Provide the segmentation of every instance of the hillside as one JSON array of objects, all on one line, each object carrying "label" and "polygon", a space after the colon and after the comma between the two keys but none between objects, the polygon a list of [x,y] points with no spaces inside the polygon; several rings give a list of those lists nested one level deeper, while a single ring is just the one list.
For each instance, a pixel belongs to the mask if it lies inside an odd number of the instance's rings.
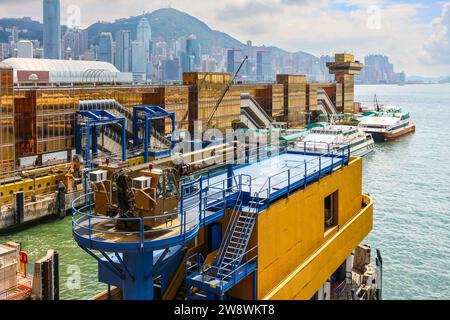
[{"label": "hillside", "polygon": [[[161,9],[145,15],[149,21],[152,29],[152,38],[157,41],[173,41],[183,36],[188,36],[192,34],[196,35],[203,49],[208,52],[215,43],[220,46],[227,47],[243,47],[244,44],[222,32],[212,30],[206,24],[194,17],[182,12],[172,9]],[[132,17],[125,19],[121,19],[111,23],[100,22],[92,25],[88,28],[90,41],[95,44],[96,38],[100,32],[111,32],[114,36],[120,29],[131,30],[133,38],[136,38],[136,30],[139,22],[143,16]]]},{"label": "hillside", "polygon": [[25,39],[38,40],[42,43],[43,33],[43,27],[41,23],[37,21],[32,20],[29,18],[23,18],[19,19],[11,18],[2,18],[0,21],[0,43],[7,43],[9,37],[12,33],[8,30],[14,26],[15,26],[20,30],[19,35],[20,39]]},{"label": "hillside", "polygon": [[[152,29],[153,39],[157,41],[174,41],[184,36],[188,36],[192,34],[196,35],[202,48],[203,52],[208,53],[214,45],[225,48],[235,47],[236,48],[244,48],[245,44],[223,32],[211,29],[208,25],[196,18],[186,13],[170,8],[164,8],[145,15],[149,21]],[[0,42],[7,42],[10,32],[7,32],[3,29],[16,26],[23,31],[19,34],[20,38],[27,39],[36,39],[42,42],[42,24],[29,18],[17,19],[6,19],[0,19]],[[132,38],[135,39],[137,26],[143,15],[117,20],[113,22],[97,22],[88,27],[89,40],[92,45],[97,42],[98,35],[102,32],[110,32],[115,36],[116,32],[123,29],[132,31]],[[303,59],[315,60],[314,56],[304,52],[291,53]],[[285,55],[292,54],[276,47],[268,47],[274,54],[281,55]]]}]

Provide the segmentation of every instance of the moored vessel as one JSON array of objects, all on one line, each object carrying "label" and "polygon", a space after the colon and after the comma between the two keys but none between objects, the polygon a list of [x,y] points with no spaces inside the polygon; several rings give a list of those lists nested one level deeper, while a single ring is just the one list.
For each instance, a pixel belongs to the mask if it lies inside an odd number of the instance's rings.
[{"label": "moored vessel", "polygon": [[416,128],[412,120],[409,112],[403,113],[400,108],[391,109],[393,108],[380,112],[376,112],[371,116],[367,117],[360,122],[359,126],[364,132],[372,134],[373,138],[376,142],[381,142],[393,140],[410,133],[414,132]]},{"label": "moored vessel", "polygon": [[339,152],[349,147],[351,156],[359,156],[361,157],[373,151],[375,147],[374,141],[371,135],[364,132],[357,127],[344,125],[326,125],[324,126],[318,126],[312,129],[311,132],[295,144],[295,149],[308,152],[326,154],[332,152]]}]

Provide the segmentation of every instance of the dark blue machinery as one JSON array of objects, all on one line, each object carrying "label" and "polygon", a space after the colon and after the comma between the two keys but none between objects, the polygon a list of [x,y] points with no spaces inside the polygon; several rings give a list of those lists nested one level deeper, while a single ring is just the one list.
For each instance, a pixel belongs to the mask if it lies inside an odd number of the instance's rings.
[{"label": "dark blue machinery", "polygon": [[[99,127],[112,124],[120,124],[122,127],[122,161],[126,161],[126,119],[123,117],[118,117],[105,110],[88,110],[84,111],[77,111],[76,114],[75,137],[76,150],[77,154],[81,154],[85,151],[86,168],[91,166],[91,150],[94,155],[98,152],[98,140],[99,132],[98,131]],[[83,149],[83,132],[86,139],[85,146]]]},{"label": "dark blue machinery", "polygon": [[[144,161],[146,164],[149,160],[149,146],[150,142],[151,122],[155,120],[163,120],[167,118],[170,118],[172,122],[172,136],[171,147],[174,148],[173,134],[175,130],[175,113],[169,112],[158,106],[135,106],[133,109],[133,139],[134,147],[137,148],[143,144],[144,148]],[[155,157],[166,156],[170,154],[170,150],[166,151],[152,151],[151,155]],[[144,137],[140,139],[139,134],[141,126],[142,124],[144,128]]]}]

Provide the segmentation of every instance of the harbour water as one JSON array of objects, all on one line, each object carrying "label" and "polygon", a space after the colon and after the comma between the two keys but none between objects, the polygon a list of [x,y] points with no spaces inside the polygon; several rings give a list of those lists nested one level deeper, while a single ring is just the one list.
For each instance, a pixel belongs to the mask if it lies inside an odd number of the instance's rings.
[{"label": "harbour water", "polygon": [[[381,103],[398,105],[411,112],[417,127],[417,132],[394,142],[378,144],[375,152],[364,159],[364,191],[371,194],[375,199],[374,230],[365,242],[381,250],[384,261],[383,295],[385,299],[441,299],[448,298],[447,289],[450,285],[450,161],[449,157],[450,145],[450,85],[432,85],[384,86],[356,86],[356,100],[371,104],[376,93]],[[32,260],[42,257],[48,249],[55,249],[60,253],[61,299],[86,299],[102,290],[106,290],[106,285],[97,282],[97,265],[94,259],[79,248],[72,239],[71,230],[71,222],[68,218],[62,221],[49,222],[14,234],[0,236],[0,243],[12,240],[20,241]]]},{"label": "harbour water", "polygon": [[410,112],[417,128],[416,133],[402,138],[396,141],[377,145],[375,152],[364,159],[363,187],[365,192],[370,193],[374,198],[374,229],[366,242],[381,250],[384,260],[383,294],[385,299],[448,299],[447,289],[450,285],[450,141],[450,84],[437,85],[385,86],[356,86],[356,100],[373,104],[375,93],[380,103],[397,105]]}]

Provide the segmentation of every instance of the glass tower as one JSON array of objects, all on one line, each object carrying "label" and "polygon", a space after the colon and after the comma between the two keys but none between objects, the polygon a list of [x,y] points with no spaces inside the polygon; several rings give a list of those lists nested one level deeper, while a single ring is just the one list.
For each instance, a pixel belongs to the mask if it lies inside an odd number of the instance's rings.
[{"label": "glass tower", "polygon": [[49,59],[60,59],[61,53],[61,48],[60,41],[61,37],[60,16],[60,0],[43,0],[43,36],[44,58]]}]

